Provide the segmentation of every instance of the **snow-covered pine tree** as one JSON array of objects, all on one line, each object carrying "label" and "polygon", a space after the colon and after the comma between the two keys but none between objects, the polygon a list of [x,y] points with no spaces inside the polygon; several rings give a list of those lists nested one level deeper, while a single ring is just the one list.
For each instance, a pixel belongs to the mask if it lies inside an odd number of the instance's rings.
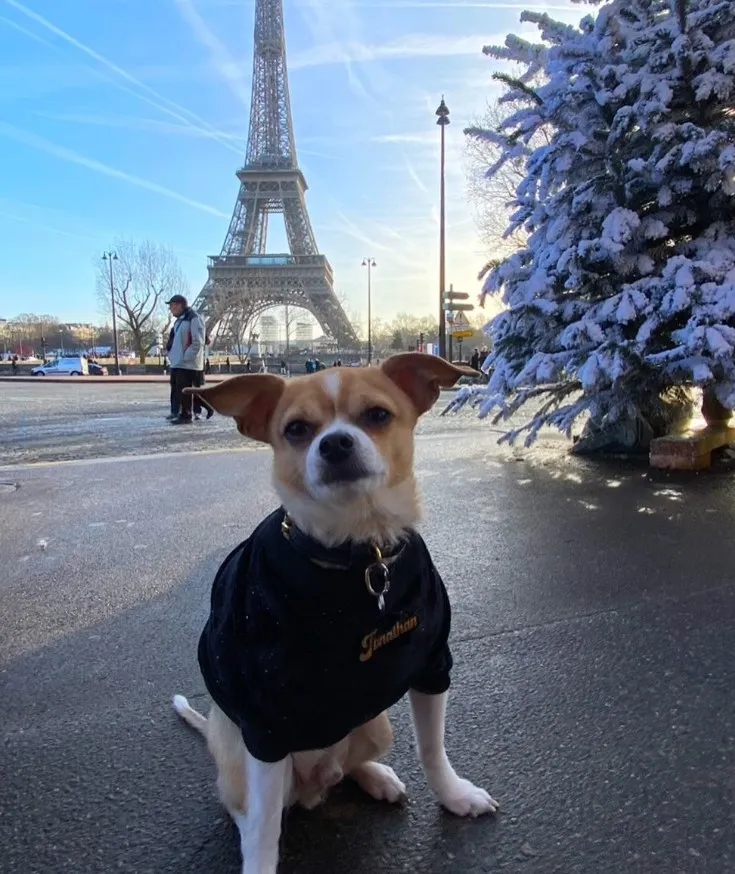
[{"label": "snow-covered pine tree", "polygon": [[[511,440],[527,430],[526,445],[534,441],[540,428],[549,424],[570,435],[574,421],[587,412],[596,434],[626,427],[649,437],[665,430],[671,405],[691,386],[707,386],[728,409],[735,408],[735,1],[719,0],[589,0],[600,9],[573,27],[552,20],[546,14],[526,12],[520,17],[539,26],[543,44],[532,44],[510,35],[503,47],[484,48],[486,54],[523,65],[523,77],[504,77],[507,99],[524,103],[497,131],[473,132],[491,139],[501,148],[501,159],[487,171],[492,176],[505,161],[525,155],[527,174],[517,190],[509,232],[521,227],[529,233],[527,246],[496,265],[483,284],[483,295],[499,293],[507,308],[486,327],[492,341],[488,386],[459,393],[456,403],[479,403],[481,417],[497,408],[496,422],[511,415],[532,398],[544,401],[530,422],[504,435]],[[534,149],[527,145],[543,129],[550,142]],[[534,88],[527,84],[540,75],[544,84]]]}]

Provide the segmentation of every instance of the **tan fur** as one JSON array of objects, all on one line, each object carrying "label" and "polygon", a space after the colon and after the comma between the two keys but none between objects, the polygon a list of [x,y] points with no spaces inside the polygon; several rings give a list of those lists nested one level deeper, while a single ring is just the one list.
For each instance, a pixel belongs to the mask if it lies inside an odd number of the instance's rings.
[{"label": "tan fur", "polygon": [[[309,810],[324,800],[329,789],[345,776],[359,776],[359,769],[366,762],[377,761],[389,751],[393,742],[393,730],[386,712],[350,733],[342,742],[325,750],[293,754],[295,776],[289,806],[297,804]],[[221,802],[231,815],[247,813],[247,773],[243,766],[245,761],[245,746],[239,729],[217,705],[213,704],[206,718],[187,703],[175,707],[183,719],[204,736],[218,772],[217,786]]]}]

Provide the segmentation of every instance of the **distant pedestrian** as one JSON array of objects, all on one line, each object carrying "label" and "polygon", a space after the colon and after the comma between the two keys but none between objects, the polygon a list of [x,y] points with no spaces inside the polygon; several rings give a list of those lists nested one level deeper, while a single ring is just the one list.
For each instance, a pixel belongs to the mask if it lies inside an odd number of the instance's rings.
[{"label": "distant pedestrian", "polygon": [[13,355],[11,359],[11,363],[12,373],[14,376],[18,374],[18,355]]},{"label": "distant pedestrian", "polygon": [[176,319],[169,338],[170,343],[169,354],[171,369],[171,406],[172,424],[190,424],[193,419],[193,400],[191,395],[182,393],[184,388],[196,386],[198,379],[197,373],[204,371],[204,352],[205,330],[203,318],[188,304],[187,299],[182,295],[174,295],[167,303],[172,314]]},{"label": "distant pedestrian", "polygon": [[479,363],[480,353],[478,347],[474,348],[474,349],[470,359],[470,366],[475,370],[479,370]]},{"label": "distant pedestrian", "polygon": [[208,356],[205,362],[204,373],[207,374],[211,374],[211,361],[209,357]]},{"label": "distant pedestrian", "polygon": [[225,368],[227,374],[231,373],[231,362],[229,356],[227,356],[225,360]]}]

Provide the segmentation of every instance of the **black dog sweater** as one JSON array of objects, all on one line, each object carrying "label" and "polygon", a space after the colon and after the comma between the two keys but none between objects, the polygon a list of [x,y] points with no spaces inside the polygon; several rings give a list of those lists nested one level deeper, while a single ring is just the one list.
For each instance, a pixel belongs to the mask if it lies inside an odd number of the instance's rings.
[{"label": "black dog sweater", "polygon": [[[451,616],[447,592],[420,534],[411,531],[386,560],[391,581],[382,612],[365,583],[365,569],[376,561],[369,546],[348,544],[327,550],[292,525],[288,537],[282,530],[285,513],[282,507],[263,520],[250,537],[230,553],[217,572],[212,589],[210,614],[199,642],[198,657],[205,684],[214,701],[241,730],[246,747],[255,758],[275,763],[293,752],[327,748],[401,699],[411,689],[436,695],[449,689],[452,659],[448,644]],[[374,587],[382,588],[382,577],[378,574]]]}]

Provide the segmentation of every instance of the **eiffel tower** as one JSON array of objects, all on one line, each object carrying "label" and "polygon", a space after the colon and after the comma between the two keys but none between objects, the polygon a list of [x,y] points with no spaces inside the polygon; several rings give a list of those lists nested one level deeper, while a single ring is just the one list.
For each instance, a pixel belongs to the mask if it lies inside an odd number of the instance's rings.
[{"label": "eiffel tower", "polygon": [[[227,331],[239,341],[243,334],[265,310],[275,306],[301,307],[311,312],[327,335],[342,347],[358,346],[356,334],[333,290],[333,271],[326,257],[319,253],[305,202],[306,181],[297,161],[288,84],[282,0],[256,0],[251,108],[245,165],[237,173],[240,187],[232,218],[220,255],[208,257],[208,280],[194,305],[206,320],[208,332],[215,337]],[[282,254],[266,254],[269,215],[283,215],[290,252]]]}]

